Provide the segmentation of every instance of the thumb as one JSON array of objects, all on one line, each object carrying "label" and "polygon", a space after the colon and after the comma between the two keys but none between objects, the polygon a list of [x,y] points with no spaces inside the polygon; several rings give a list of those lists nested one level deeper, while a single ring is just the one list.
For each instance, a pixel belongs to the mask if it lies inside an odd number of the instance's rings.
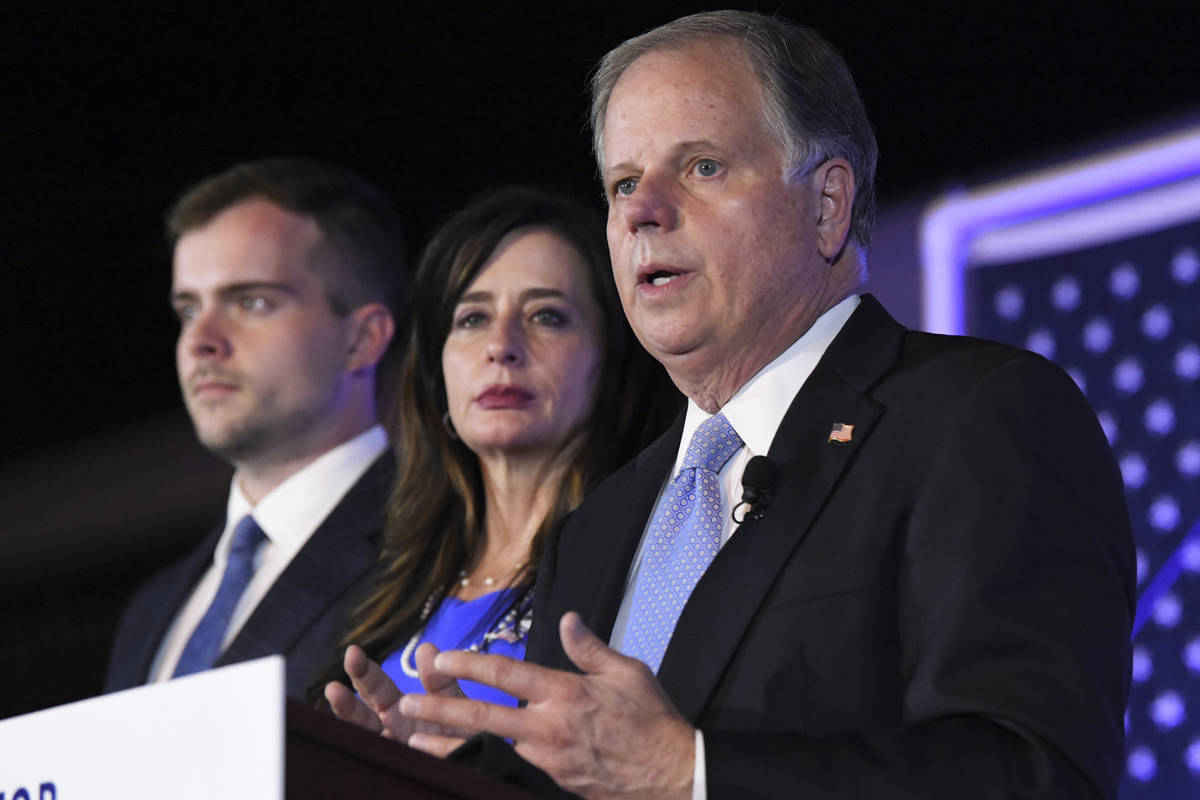
[{"label": "thumb", "polygon": [[587,628],[578,614],[574,611],[565,613],[560,621],[560,636],[565,653],[570,660],[585,673],[592,674],[606,671],[620,661],[623,657],[608,646]]}]

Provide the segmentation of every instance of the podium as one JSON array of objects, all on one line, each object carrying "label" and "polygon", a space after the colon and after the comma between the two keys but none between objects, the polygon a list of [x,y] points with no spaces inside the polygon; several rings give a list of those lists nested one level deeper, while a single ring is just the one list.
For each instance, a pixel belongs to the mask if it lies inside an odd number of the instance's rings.
[{"label": "podium", "polygon": [[285,697],[283,659],[275,656],[99,697],[0,721],[0,800],[147,800],[168,797],[184,800],[219,797],[234,800],[312,800],[339,797],[487,800],[531,800],[533,795],[483,775],[467,767],[439,759],[342,722]]}]

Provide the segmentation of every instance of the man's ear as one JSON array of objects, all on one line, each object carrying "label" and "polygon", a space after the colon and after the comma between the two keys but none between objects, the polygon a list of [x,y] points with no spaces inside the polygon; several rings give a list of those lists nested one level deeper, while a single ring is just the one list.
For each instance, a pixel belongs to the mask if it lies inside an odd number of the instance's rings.
[{"label": "man's ear", "polygon": [[819,215],[816,231],[818,252],[831,264],[840,257],[847,241],[852,216],[855,193],[855,184],[853,170],[850,164],[843,158],[832,158],[819,166],[814,173],[814,182],[820,190]]},{"label": "man's ear", "polygon": [[368,303],[350,311],[350,337],[347,366],[349,371],[354,372],[374,368],[383,357],[395,333],[395,323],[391,312],[381,303]]}]

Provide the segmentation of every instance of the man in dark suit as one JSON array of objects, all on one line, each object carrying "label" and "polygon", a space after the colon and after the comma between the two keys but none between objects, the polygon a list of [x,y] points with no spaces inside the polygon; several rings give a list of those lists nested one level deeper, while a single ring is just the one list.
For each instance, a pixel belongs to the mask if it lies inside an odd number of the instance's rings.
[{"label": "man in dark suit", "polygon": [[285,654],[288,695],[301,698],[314,674],[332,655],[354,587],[373,565],[394,466],[386,437],[377,421],[376,374],[394,336],[397,303],[405,284],[405,254],[397,215],[390,199],[356,175],[332,165],[305,159],[275,159],[239,164],[188,189],[167,216],[168,236],[174,250],[171,301],[181,323],[176,362],[184,399],[201,444],[235,466],[224,523],[186,557],[154,577],[136,592],[120,623],[111,655],[105,689],[115,690],[272,654]]},{"label": "man in dark suit", "polygon": [[[1072,380],[1042,358],[998,344],[907,331],[870,296],[859,296],[871,226],[875,143],[858,92],[841,57],[811,31],[755,14],[720,11],[679,20],[621,45],[602,61],[593,83],[593,130],[609,207],[608,235],[616,281],[634,331],[690,400],[686,413],[666,435],[589,496],[548,545],[538,578],[534,629],[525,664],[469,653],[417,653],[431,695],[402,697],[398,710],[410,720],[514,738],[516,752],[586,797],[1064,798],[1114,796],[1121,766],[1134,584],[1133,548],[1117,470],[1099,425]],[[483,680],[528,701],[522,709],[503,709],[450,696],[450,680]],[[454,736],[421,731],[409,743],[442,754],[459,743]],[[738,506],[744,482],[759,484],[758,498]],[[754,478],[748,463],[764,455],[774,466]]]}]

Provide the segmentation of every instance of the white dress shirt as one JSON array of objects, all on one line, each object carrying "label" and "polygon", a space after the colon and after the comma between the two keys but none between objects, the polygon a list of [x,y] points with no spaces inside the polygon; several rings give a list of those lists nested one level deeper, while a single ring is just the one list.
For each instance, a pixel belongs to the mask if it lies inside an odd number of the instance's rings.
[{"label": "white dress shirt", "polygon": [[[765,455],[788,408],[826,350],[860,302],[858,295],[852,295],[825,312],[807,331],[786,350],[752,377],[720,410],[745,444],[729,459],[718,475],[724,512],[721,539],[721,547],[734,535],[739,525],[732,520],[732,507],[742,496],[742,475],[748,461],[756,455]],[[647,524],[627,579],[625,592],[610,638],[610,645],[620,651],[648,536],[651,520]],[[671,473],[664,482],[654,507],[658,505],[672,478],[679,472],[692,436],[698,427],[712,416],[689,399],[677,457]],[[705,800],[707,796],[702,732],[697,728],[692,800]]]},{"label": "white dress shirt", "polygon": [[227,646],[299,550],[389,444],[382,426],[377,425],[327,452],[288,478],[253,506],[240,489],[237,473],[233,477],[227,503],[225,528],[215,548],[212,562],[175,618],[162,641],[150,671],[150,681],[156,682],[170,679],[186,644],[216,595],[228,559],[234,528],[250,512],[267,537],[255,555],[255,573],[236,606],[222,645]]}]

